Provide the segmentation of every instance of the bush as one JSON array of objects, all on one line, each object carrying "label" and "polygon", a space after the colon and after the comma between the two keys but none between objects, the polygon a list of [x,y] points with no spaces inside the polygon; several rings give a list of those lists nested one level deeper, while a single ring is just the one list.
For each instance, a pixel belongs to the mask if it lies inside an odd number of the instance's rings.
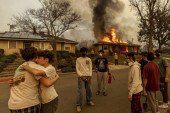
[{"label": "bush", "polygon": [[20,57],[20,54],[17,52],[15,52],[11,55],[15,55],[16,57]]},{"label": "bush", "polygon": [[57,51],[57,58],[60,60],[61,59],[70,57],[70,55],[68,51]]},{"label": "bush", "polygon": [[75,68],[69,67],[64,67],[66,68],[62,68],[61,70],[63,73],[68,72],[75,72]]},{"label": "bush", "polygon": [[60,61],[59,59],[58,66],[59,68],[63,68],[68,66],[69,65],[67,61],[65,59],[61,59]]},{"label": "bush", "polygon": [[4,53],[4,49],[0,49],[0,55],[3,55]]},{"label": "bush", "polygon": [[13,54],[9,55],[0,55],[0,73],[6,65],[6,64],[11,63],[17,58],[16,54]]},{"label": "bush", "polygon": [[6,65],[6,63],[4,62],[0,62],[0,73]]}]

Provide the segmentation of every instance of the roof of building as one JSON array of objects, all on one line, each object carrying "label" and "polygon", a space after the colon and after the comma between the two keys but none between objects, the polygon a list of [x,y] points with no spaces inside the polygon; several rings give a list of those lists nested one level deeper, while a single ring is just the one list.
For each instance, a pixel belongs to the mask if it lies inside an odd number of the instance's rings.
[{"label": "roof of building", "polygon": [[[0,39],[5,38],[3,39],[8,39],[11,38],[9,39],[24,40],[48,40],[47,36],[49,35],[43,35],[35,34],[28,32],[3,32],[5,33],[0,33]],[[77,44],[77,42],[70,40],[62,38],[58,38],[57,36],[57,42],[59,42],[72,43]]]},{"label": "roof of building", "polygon": [[99,42],[94,45],[104,45],[102,44],[109,45],[118,45],[131,46],[141,46],[137,44],[133,44],[123,43],[117,43],[109,42],[99,41]]}]

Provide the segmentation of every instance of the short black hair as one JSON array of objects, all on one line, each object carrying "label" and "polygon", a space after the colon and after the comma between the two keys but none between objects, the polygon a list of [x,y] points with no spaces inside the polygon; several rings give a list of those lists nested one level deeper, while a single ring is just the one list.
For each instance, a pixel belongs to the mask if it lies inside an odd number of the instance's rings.
[{"label": "short black hair", "polygon": [[20,51],[21,55],[24,60],[27,61],[34,59],[36,56],[37,58],[37,49],[33,47],[28,47],[30,48],[20,49]]},{"label": "short black hair", "polygon": [[100,52],[104,53],[104,51],[103,50],[99,50],[99,53],[102,53]]},{"label": "short black hair", "polygon": [[51,51],[47,50],[43,50],[45,51],[39,51],[37,56],[39,57],[48,58],[49,59],[49,63],[51,63],[52,60],[54,55]]},{"label": "short black hair", "polygon": [[161,53],[163,52],[159,49],[158,49],[154,52],[157,53]]},{"label": "short black hair", "polygon": [[133,60],[134,62],[135,60],[135,56],[134,52],[130,52],[130,54],[129,52],[127,56]]},{"label": "short black hair", "polygon": [[145,57],[147,57],[147,53],[149,52],[142,52],[141,55]]},{"label": "short black hair", "polygon": [[153,61],[154,59],[154,54],[152,52],[148,52],[147,57],[147,58],[149,61]]},{"label": "short black hair", "polygon": [[88,50],[86,47],[82,47],[80,50],[81,53],[86,52],[87,54]]}]

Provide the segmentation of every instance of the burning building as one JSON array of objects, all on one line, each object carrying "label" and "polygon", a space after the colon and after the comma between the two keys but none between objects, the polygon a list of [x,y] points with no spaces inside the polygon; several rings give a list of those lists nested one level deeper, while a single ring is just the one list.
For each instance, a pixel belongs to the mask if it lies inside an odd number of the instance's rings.
[{"label": "burning building", "polygon": [[109,31],[111,32],[106,34],[97,42],[99,43],[94,44],[95,51],[96,53],[100,50],[103,50],[105,53],[105,55],[111,55],[116,52],[117,53],[119,54],[129,52],[133,52],[138,53],[139,51],[139,49],[140,45],[135,44],[131,44],[122,40],[121,38],[117,36],[116,31],[116,30],[117,29],[113,28]]}]

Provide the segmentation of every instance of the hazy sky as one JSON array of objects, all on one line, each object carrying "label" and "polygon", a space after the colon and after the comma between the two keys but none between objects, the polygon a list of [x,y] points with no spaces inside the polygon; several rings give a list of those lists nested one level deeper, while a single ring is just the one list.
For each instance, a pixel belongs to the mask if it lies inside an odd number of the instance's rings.
[{"label": "hazy sky", "polygon": [[[13,17],[11,16],[24,12],[26,9],[31,8],[36,8],[40,7],[40,4],[38,0],[0,0],[0,16],[1,14],[0,23],[0,32],[9,31],[9,26],[6,24],[12,24],[11,18]],[[88,37],[86,34],[86,37],[81,37],[84,38],[93,37],[93,33],[92,30],[93,26],[92,19],[92,9],[89,7],[88,0],[67,0],[71,2],[71,6],[72,5],[74,10],[82,16],[82,22],[80,22],[78,28],[75,28],[82,31],[81,33],[82,33],[84,29],[86,33],[87,31]],[[133,29],[134,30],[128,30],[129,34],[129,38],[130,37],[134,38],[137,32],[136,18],[129,8],[129,4],[128,0],[120,0],[123,1],[125,4],[125,8],[121,15],[119,15],[119,17],[117,19],[118,23],[120,20],[120,23],[124,22],[126,23],[119,25],[123,28],[130,25]],[[76,37],[77,39],[78,34],[74,33],[74,31],[69,31],[64,35],[67,36],[73,35],[70,37],[74,38]],[[131,20],[132,21],[127,21],[127,20]],[[82,7],[83,5],[83,9]],[[77,40],[76,38],[75,40]],[[131,40],[130,38],[129,40]]]}]

